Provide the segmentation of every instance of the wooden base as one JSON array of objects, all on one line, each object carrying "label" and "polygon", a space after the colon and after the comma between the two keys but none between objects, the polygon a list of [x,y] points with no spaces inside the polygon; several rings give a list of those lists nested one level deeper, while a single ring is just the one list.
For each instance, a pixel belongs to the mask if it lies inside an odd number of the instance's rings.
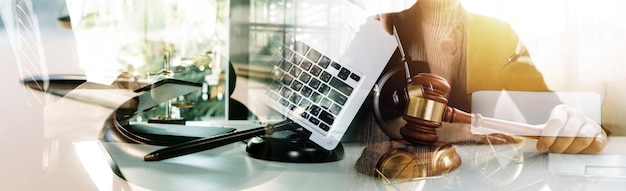
[{"label": "wooden base", "polygon": [[461,160],[457,153],[453,145],[445,142],[437,142],[431,145],[419,145],[410,143],[403,140],[401,141],[392,141],[373,144],[367,146],[363,151],[355,166],[358,172],[368,175],[378,177],[386,181],[406,180],[423,177],[427,177],[438,176],[454,170],[460,166]]}]

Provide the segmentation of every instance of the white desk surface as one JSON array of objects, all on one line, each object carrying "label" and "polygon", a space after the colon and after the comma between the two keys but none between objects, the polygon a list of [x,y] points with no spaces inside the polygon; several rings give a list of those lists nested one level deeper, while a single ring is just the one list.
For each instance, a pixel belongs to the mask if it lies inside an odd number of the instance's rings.
[{"label": "white desk surface", "polygon": [[[626,144],[626,137],[611,137],[605,151],[597,155],[562,155],[538,153],[534,150],[534,141],[529,140],[521,147],[524,152],[524,163],[508,165],[502,170],[487,169],[475,157],[488,155],[491,148],[477,145],[456,145],[457,151],[462,158],[462,165],[456,170],[438,178],[385,184],[379,179],[358,173],[355,169],[355,164],[363,148],[362,144],[344,143],[346,157],[341,161],[317,164],[299,164],[264,161],[246,156],[244,143],[236,143],[212,150],[157,162],[144,162],[141,156],[161,147],[123,143],[103,143],[95,139],[72,139],[71,137],[96,137],[92,135],[84,136],[72,135],[66,140],[61,139],[45,140],[21,147],[20,151],[2,156],[2,171],[0,179],[2,190],[13,190],[460,190],[510,190],[514,189],[529,190],[618,190],[625,185],[626,151],[621,147]],[[105,160],[106,153],[100,143],[113,155],[126,180],[115,175]],[[591,169],[584,166],[613,167],[610,174],[589,174]],[[76,133],[94,133],[94,131],[77,131]],[[569,162],[565,167],[557,165]]]},{"label": "white desk surface", "polygon": [[[534,141],[528,140],[521,147],[524,152],[524,163],[505,163],[504,168],[494,168],[493,163],[485,163],[477,158],[483,159],[490,156],[491,148],[484,145],[456,145],[457,152],[463,161],[459,168],[438,178],[382,184],[380,179],[358,173],[355,169],[355,163],[365,146],[352,143],[345,143],[345,158],[339,161],[319,164],[299,164],[265,161],[252,158],[246,155],[243,143],[235,143],[212,150],[157,162],[143,162],[142,155],[160,148],[155,146],[118,143],[102,143],[98,139],[106,113],[97,114],[81,105],[68,108],[66,103],[55,109],[52,102],[43,109],[28,105],[15,111],[27,111],[28,115],[7,114],[6,124],[0,130],[0,190],[163,190],[369,190],[622,190],[626,183],[626,150],[622,148],[626,143],[626,137],[611,137],[604,152],[596,155],[566,155],[539,153],[534,149]],[[114,174],[106,159],[108,153],[114,158],[125,179]],[[50,137],[47,130],[52,125],[58,125],[67,129],[61,132],[54,131],[56,136]],[[511,149],[494,147],[500,153],[505,153]],[[36,116],[49,116],[44,121]],[[53,112],[52,120],[48,112]],[[46,122],[51,119],[54,123]]]}]

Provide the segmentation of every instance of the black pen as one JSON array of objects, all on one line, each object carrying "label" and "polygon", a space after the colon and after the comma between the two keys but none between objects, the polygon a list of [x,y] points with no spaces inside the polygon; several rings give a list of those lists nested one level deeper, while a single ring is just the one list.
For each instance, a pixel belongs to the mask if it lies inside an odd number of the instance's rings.
[{"label": "black pen", "polygon": [[273,125],[271,125],[230,133],[209,137],[203,138],[181,143],[157,150],[144,156],[144,161],[158,161],[176,157],[194,153],[215,148],[232,143],[249,139],[258,136],[271,133],[280,130],[287,129],[292,122],[287,120]]}]

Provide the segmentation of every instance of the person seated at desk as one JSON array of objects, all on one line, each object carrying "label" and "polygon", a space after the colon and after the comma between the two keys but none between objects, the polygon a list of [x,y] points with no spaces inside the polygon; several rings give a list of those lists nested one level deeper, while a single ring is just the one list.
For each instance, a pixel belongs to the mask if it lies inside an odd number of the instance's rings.
[{"label": "person seated at desk", "polygon": [[[473,92],[484,90],[545,91],[550,91],[543,79],[542,75],[534,66],[526,49],[508,23],[481,15],[470,13],[464,9],[458,0],[418,0],[412,7],[401,12],[381,14],[374,17],[380,21],[384,29],[392,36],[395,27],[408,57],[414,60],[427,61],[430,72],[446,79],[452,88],[448,96],[448,105],[457,108],[466,112],[470,112],[470,96]],[[542,136],[538,137],[537,150],[558,153],[598,153],[604,149],[607,139],[607,133],[594,121],[580,113],[567,107],[560,106],[553,109],[545,128],[542,132]],[[475,140],[480,140],[482,136],[472,135],[467,125],[445,124],[436,131],[441,140],[452,142]],[[489,138],[497,141],[498,137],[493,136]]]}]

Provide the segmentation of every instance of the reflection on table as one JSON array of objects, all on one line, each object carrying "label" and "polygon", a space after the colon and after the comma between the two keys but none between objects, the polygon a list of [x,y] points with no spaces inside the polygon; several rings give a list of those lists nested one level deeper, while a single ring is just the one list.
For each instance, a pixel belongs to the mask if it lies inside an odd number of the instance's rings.
[{"label": "reflection on table", "polygon": [[[145,189],[172,190],[183,188],[191,188],[203,190],[348,190],[447,190],[470,189],[482,190],[486,189],[507,190],[517,189],[526,190],[537,190],[542,189],[559,190],[578,189],[582,187],[596,189],[614,189],[618,186],[626,184],[624,153],[616,148],[621,144],[626,143],[626,137],[612,137],[604,153],[596,155],[573,155],[538,153],[534,148],[535,140],[526,140],[520,144],[498,145],[484,145],[462,144],[453,145],[462,161],[461,165],[458,169],[435,176],[411,178],[381,176],[374,173],[362,173],[358,162],[366,145],[355,143],[343,143],[346,153],[344,159],[336,162],[303,164],[266,161],[252,158],[245,153],[245,143],[236,143],[216,149],[156,162],[143,162],[143,155],[160,148],[156,146],[108,142],[102,143],[121,171],[128,183]],[[411,166],[408,161],[406,170],[418,170],[419,165]],[[98,145],[94,142],[83,142],[84,145]],[[600,173],[600,169],[611,173]]]}]

